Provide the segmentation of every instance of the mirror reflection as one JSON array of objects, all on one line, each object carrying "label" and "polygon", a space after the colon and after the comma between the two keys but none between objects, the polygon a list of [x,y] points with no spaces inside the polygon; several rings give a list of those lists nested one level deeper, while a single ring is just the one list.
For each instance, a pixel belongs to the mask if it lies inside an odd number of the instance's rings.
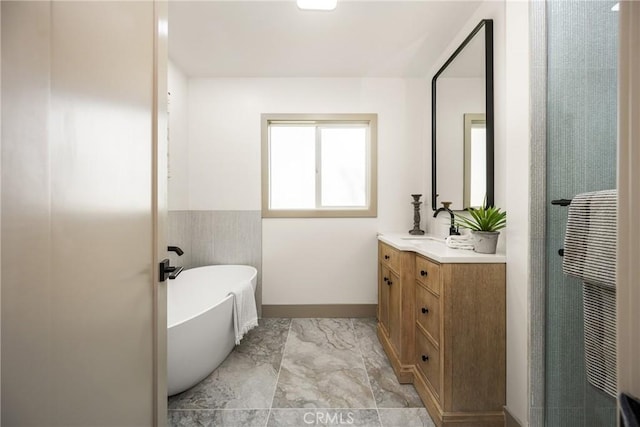
[{"label": "mirror reflection", "polygon": [[437,209],[442,202],[451,202],[450,210],[460,210],[483,205],[486,196],[488,204],[493,204],[493,92],[492,52],[490,48],[492,40],[490,20],[483,20],[436,74],[432,82],[432,110],[434,131],[432,135],[433,163],[433,210]]},{"label": "mirror reflection", "polygon": [[463,191],[464,193],[463,208],[482,206],[486,192],[486,175],[487,171],[486,162],[486,114],[464,114],[464,180]]}]

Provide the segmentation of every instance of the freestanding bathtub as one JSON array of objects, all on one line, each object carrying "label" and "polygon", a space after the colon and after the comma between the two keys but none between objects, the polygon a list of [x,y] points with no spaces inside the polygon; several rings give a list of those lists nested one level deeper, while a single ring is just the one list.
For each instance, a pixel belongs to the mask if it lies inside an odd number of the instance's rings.
[{"label": "freestanding bathtub", "polygon": [[239,265],[213,265],[185,270],[174,280],[168,281],[167,302],[167,321],[168,329],[167,344],[168,396],[174,395],[188,389],[202,380],[220,365],[235,346],[235,337],[232,314],[233,298],[229,293],[234,283],[251,283],[255,292],[257,280],[257,271],[254,267]]}]

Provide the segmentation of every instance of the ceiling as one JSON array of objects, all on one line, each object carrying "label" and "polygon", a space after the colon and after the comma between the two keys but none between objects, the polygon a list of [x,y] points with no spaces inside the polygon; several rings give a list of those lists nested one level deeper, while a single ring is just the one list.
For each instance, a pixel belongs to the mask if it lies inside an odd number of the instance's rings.
[{"label": "ceiling", "polygon": [[389,1],[339,0],[337,8],[331,12],[299,11],[294,0],[272,1],[219,0],[215,1],[169,1],[169,55],[173,62],[189,77],[425,77],[432,69],[436,61],[482,1],[437,1],[431,0]]}]

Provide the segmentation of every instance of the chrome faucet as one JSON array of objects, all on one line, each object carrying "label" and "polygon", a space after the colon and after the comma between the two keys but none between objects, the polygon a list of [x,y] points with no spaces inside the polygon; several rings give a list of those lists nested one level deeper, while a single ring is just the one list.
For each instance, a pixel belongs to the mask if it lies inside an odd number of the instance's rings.
[{"label": "chrome faucet", "polygon": [[433,216],[435,219],[439,214],[441,212],[447,212],[449,213],[451,218],[451,222],[449,231],[449,235],[460,235],[458,227],[455,223],[455,217],[453,212],[449,207],[451,204],[451,202],[441,202],[443,206],[443,207],[437,209]]}]

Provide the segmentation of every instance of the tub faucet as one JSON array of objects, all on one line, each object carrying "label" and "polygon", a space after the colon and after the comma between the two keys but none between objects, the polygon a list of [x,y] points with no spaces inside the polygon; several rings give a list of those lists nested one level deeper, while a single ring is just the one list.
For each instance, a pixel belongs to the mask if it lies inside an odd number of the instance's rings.
[{"label": "tub faucet", "polygon": [[455,223],[455,217],[453,212],[449,207],[451,203],[452,202],[441,202],[443,206],[443,207],[437,209],[433,216],[435,219],[439,214],[441,212],[447,212],[450,214],[451,220],[449,231],[449,235],[460,235],[458,227]]},{"label": "tub faucet", "polygon": [[184,253],[184,251],[180,248],[176,246],[168,246],[167,251],[171,252],[175,252],[178,256],[182,256]]}]

